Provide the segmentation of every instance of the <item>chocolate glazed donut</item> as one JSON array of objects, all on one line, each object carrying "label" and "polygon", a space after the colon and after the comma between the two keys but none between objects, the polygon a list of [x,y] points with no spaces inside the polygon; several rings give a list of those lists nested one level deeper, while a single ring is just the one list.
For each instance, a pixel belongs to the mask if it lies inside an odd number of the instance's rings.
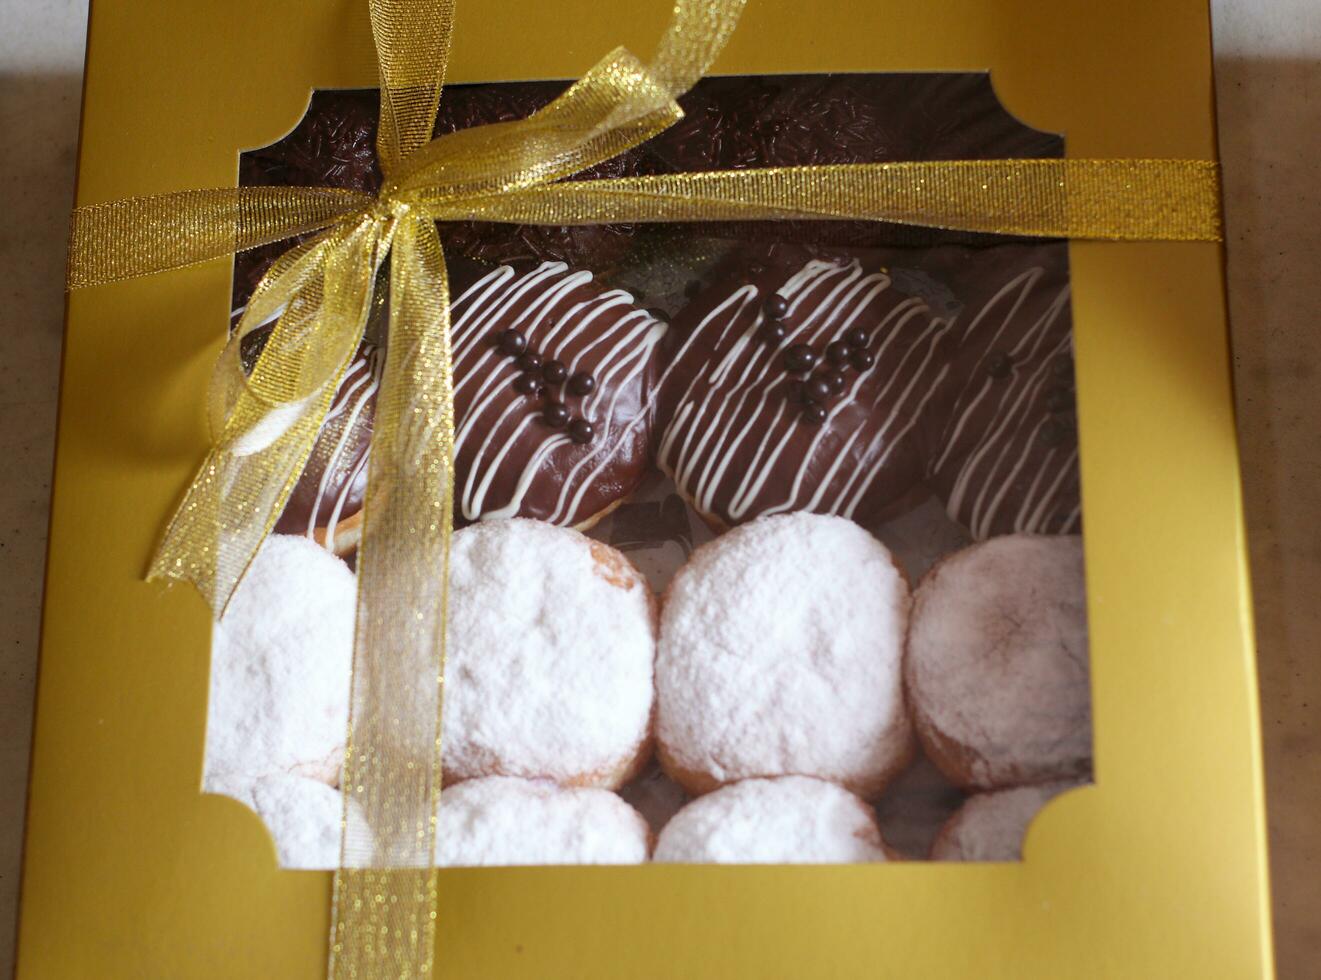
[{"label": "chocolate glazed donut", "polygon": [[953,277],[966,304],[961,318],[949,411],[928,418],[933,430],[927,480],[952,517],[978,539],[1010,533],[1077,534],[1081,526],[1080,475],[1068,276],[1063,246],[1002,246],[978,251]]},{"label": "chocolate glazed donut", "polygon": [[[597,284],[590,273],[554,263],[488,268],[458,259],[451,262],[453,351],[455,378],[455,522],[459,527],[484,518],[529,517],[561,525],[588,527],[637,487],[647,466],[655,363],[668,324],[634,305],[629,293]],[[342,554],[357,546],[375,404],[385,352],[369,343],[360,351],[341,384],[306,467],[276,528],[283,533],[308,534]]]},{"label": "chocolate glazed donut", "polygon": [[662,377],[656,458],[686,499],[712,525],[723,528],[764,515],[803,510],[849,517],[865,523],[886,518],[919,496],[924,458],[916,424],[947,375],[951,321],[935,314],[925,299],[902,292],[884,267],[857,257],[828,258],[798,247],[775,246],[727,270],[675,320],[673,360]]},{"label": "chocolate glazed donut", "polygon": [[589,526],[637,487],[648,465],[651,403],[661,340],[669,328],[665,320],[635,306],[631,294],[599,285],[590,273],[553,262],[485,269],[455,261],[452,265],[456,427],[456,525],[489,518],[529,517],[582,529]]}]

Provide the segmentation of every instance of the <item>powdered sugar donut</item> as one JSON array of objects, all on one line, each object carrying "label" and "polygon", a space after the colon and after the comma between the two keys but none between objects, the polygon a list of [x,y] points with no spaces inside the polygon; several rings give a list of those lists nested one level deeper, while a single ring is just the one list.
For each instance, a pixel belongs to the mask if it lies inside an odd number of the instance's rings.
[{"label": "powdered sugar donut", "polygon": [[655,646],[654,599],[641,575],[618,551],[575,532],[529,519],[485,521],[455,533],[451,550],[448,660],[442,720],[446,778],[456,780],[493,775],[547,777],[566,784],[615,787],[637,770],[647,751],[654,694],[652,677]]},{"label": "powdered sugar donut", "polygon": [[809,775],[835,780],[867,797],[877,793],[911,758],[911,736],[901,681],[902,647],[910,608],[907,582],[887,549],[863,529],[842,518],[803,513],[758,519],[699,548],[674,578],[664,597],[657,665],[658,726],[661,760],[668,773],[692,793],[704,793],[724,783],[756,776]]},{"label": "powdered sugar donut", "polygon": [[205,761],[207,780],[228,774],[256,777],[274,773],[297,774],[333,783],[338,779],[346,738],[357,582],[345,563],[306,537],[273,534],[264,543],[234,595],[222,620],[214,626]]},{"label": "powdered sugar donut", "polygon": [[[230,797],[246,805],[260,817],[275,845],[279,866],[286,869],[329,870],[339,867],[343,824],[346,817],[345,802],[340,792],[322,782],[298,776],[274,774],[246,782],[232,778],[221,778],[207,787],[209,791]],[[366,825],[361,807],[353,800],[348,800],[347,819],[362,828],[354,832],[360,836]]]},{"label": "powdered sugar donut", "polygon": [[661,830],[655,852],[655,861],[678,863],[846,863],[884,861],[892,857],[882,838],[873,811],[859,798],[833,783],[806,777],[791,776],[772,779],[754,779],[732,784],[688,804]]},{"label": "powdered sugar donut", "polygon": [[932,847],[930,859],[942,861],[1013,861],[1022,859],[1022,845],[1030,823],[1049,800],[1078,783],[1061,782],[1015,788],[974,795],[943,826]]},{"label": "powdered sugar donut", "polygon": [[1086,776],[1091,764],[1090,695],[1082,546],[1079,537],[1012,535],[976,544],[942,561],[927,574],[917,591],[905,673],[918,733],[929,757],[953,782],[967,789],[988,789]]},{"label": "powdered sugar donut", "polygon": [[565,788],[545,780],[492,777],[463,782],[442,791],[438,814],[436,865],[445,866],[565,865],[582,864],[638,864],[647,861],[651,835],[645,821],[634,809],[610,791],[591,788]]}]

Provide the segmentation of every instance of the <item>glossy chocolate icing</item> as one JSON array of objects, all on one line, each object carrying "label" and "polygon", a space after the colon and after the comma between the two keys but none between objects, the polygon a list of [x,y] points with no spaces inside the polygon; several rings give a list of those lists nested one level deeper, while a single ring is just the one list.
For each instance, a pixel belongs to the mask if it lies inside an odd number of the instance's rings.
[{"label": "glossy chocolate icing", "polygon": [[[458,262],[452,270],[456,418],[456,524],[484,518],[522,516],[564,525],[581,525],[633,491],[647,468],[651,398],[665,322],[636,307],[627,291],[602,287],[590,273],[552,262],[492,268]],[[529,352],[541,358],[539,369],[530,373],[522,362]],[[548,417],[559,404],[568,412],[562,421]],[[516,351],[506,338],[514,331],[524,343]],[[536,380],[537,394],[530,393],[524,379]]]},{"label": "glossy chocolate icing", "polygon": [[[951,322],[935,313],[923,298],[900,290],[880,263],[851,254],[834,256],[793,246],[775,246],[743,259],[716,275],[714,284],[675,319],[672,359],[662,378],[656,445],[657,460],[692,506],[715,526],[729,526],[764,515],[799,510],[838,514],[869,524],[904,506],[920,486],[925,458],[916,422],[940,394],[949,367]],[[769,320],[786,328],[778,339],[762,331]],[[831,363],[833,344],[843,343],[845,356]],[[843,374],[843,390],[830,380],[833,374]],[[805,391],[818,379],[826,390]],[[871,355],[854,365],[853,354]],[[849,345],[850,332],[863,344]]]},{"label": "glossy chocolate icing", "polygon": [[383,366],[383,351],[372,345],[363,345],[346,372],[327,415],[302,475],[297,483],[275,528],[278,533],[316,535],[331,551],[354,545],[355,539],[334,541],[336,526],[361,511],[366,489],[368,461],[376,398]]},{"label": "glossy chocolate icing", "polygon": [[977,539],[1017,532],[1078,533],[1081,523],[1079,457],[1072,355],[1072,327],[1065,245],[1038,246],[1005,245],[979,250],[944,250],[945,274],[965,303],[952,367],[950,396],[940,402],[950,407],[923,420],[931,433],[927,480],[953,517]]},{"label": "glossy chocolate icing", "polygon": [[[587,522],[635,489],[647,467],[651,403],[657,358],[666,324],[634,306],[628,293],[600,286],[589,273],[569,269],[561,263],[488,267],[457,260],[451,268],[456,424],[456,526],[487,518],[521,516],[572,526]],[[366,344],[346,374],[308,463],[276,528],[281,532],[314,534],[356,514],[362,506],[372,422],[384,351]],[[548,366],[564,364],[567,374],[557,382],[545,380]],[[565,417],[557,426],[546,417],[554,406],[563,406]],[[527,370],[530,351],[542,357],[535,372]]]}]

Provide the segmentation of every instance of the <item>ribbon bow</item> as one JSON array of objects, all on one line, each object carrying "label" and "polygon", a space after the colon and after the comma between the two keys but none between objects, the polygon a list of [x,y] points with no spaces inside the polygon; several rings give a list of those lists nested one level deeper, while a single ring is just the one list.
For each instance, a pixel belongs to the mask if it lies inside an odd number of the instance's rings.
[{"label": "ribbon bow", "polygon": [[[166,530],[148,577],[191,581],[219,615],[289,498],[367,323],[378,270],[389,255],[388,352],[378,398],[360,549],[351,724],[342,781],[346,799],[345,840],[336,885],[330,975],[346,977],[411,977],[431,973],[436,919],[435,816],[441,785],[439,713],[443,680],[448,549],[452,525],[454,411],[447,274],[435,221],[467,219],[557,225],[621,222],[813,218],[878,220],[1008,234],[1107,239],[1218,240],[1220,233],[1217,165],[1200,161],[1001,160],[779,168],[582,181],[563,179],[647,141],[683,116],[675,100],[707,71],[736,25],[744,0],[676,0],[673,19],[649,65],[617,48],[552,103],[526,119],[466,129],[431,140],[450,44],[453,0],[368,0],[380,71],[381,110],[377,149],[384,180],[378,196],[331,188],[254,187],[180,192],[79,208],[73,218],[68,284],[72,289],[173,269],[307,233],[318,233],[278,258],[260,282],[222,355],[212,389],[213,445]],[[276,320],[254,367],[245,375],[238,352],[244,337]],[[355,801],[373,833],[348,818]]]}]

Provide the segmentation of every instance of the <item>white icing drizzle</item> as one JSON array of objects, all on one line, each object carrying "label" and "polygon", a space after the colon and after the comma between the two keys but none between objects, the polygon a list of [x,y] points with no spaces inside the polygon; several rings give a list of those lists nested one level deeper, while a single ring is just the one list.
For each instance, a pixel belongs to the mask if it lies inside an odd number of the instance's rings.
[{"label": "white icing drizzle", "polygon": [[[570,271],[564,263],[547,262],[522,275],[506,265],[488,273],[459,295],[452,304],[456,393],[459,410],[455,452],[462,478],[456,501],[465,520],[517,516],[538,474],[554,472],[545,462],[558,450],[575,445],[563,431],[549,428],[540,421],[540,403],[512,392],[512,382],[520,373],[514,359],[500,352],[491,341],[497,330],[519,329],[544,360],[562,360],[569,372],[590,371],[598,386],[589,398],[569,397],[570,408],[597,428],[594,440],[560,479],[555,509],[546,519],[554,523],[574,523],[588,516],[577,512],[584,498],[623,448],[626,436],[646,417],[650,402],[642,397],[642,378],[667,325],[633,306],[633,296],[619,289],[604,290],[585,299],[574,299],[580,288],[593,282],[590,271]],[[493,492],[508,490],[504,499],[492,499]]]},{"label": "white icing drizzle", "polygon": [[[327,458],[309,514],[305,535],[311,538],[318,527],[326,527],[326,547],[334,550],[334,531],[342,516],[349,497],[368,466],[369,447],[354,459],[352,453],[355,432],[366,406],[371,403],[379,389],[383,366],[380,349],[373,348],[366,357],[356,359],[350,366],[322,423],[323,435],[332,424],[338,427],[339,435]],[[338,484],[334,495],[329,494],[332,478]],[[329,509],[324,521],[320,518],[327,502]]]},{"label": "white icing drizzle", "polygon": [[[1077,468],[1078,451],[1065,452],[1046,445],[1042,437],[1047,418],[1034,408],[1051,381],[1051,361],[1071,353],[1071,332],[1059,332],[1060,319],[1068,305],[1069,288],[1065,285],[1008,350],[1000,343],[1045,273],[1039,266],[1014,278],[992,297],[969,324],[965,336],[970,339],[991,328],[990,341],[977,340],[983,352],[969,375],[973,379],[960,397],[960,408],[947,424],[942,447],[930,471],[937,478],[950,469],[954,471],[946,504],[949,515],[965,524],[976,539],[987,538],[1006,519],[1014,532],[1069,533],[1078,529],[1079,506],[1061,514],[1060,489]],[[986,371],[986,360],[997,351],[1008,353],[1014,377],[996,381]],[[1029,486],[1021,499],[1011,493],[1011,488],[1026,481]],[[1034,365],[1026,375],[1020,374],[1022,364]]]},{"label": "white icing drizzle", "polygon": [[[696,368],[685,390],[672,403],[675,407],[659,442],[659,463],[685,495],[704,513],[715,514],[717,496],[723,501],[722,514],[734,520],[806,509],[852,516],[944,378],[947,368],[936,361],[937,348],[953,322],[934,317],[921,299],[886,295],[892,281],[885,272],[864,273],[860,263],[811,260],[798,269],[776,292],[790,301],[784,321],[790,330],[779,345],[767,345],[756,337],[763,320],[759,290],[751,284],[736,289],[695,326],[674,360],[680,363],[699,339],[710,357]],[[785,348],[804,343],[819,351],[855,326],[866,330],[875,365],[861,374],[848,370],[849,388],[831,399],[825,424],[806,430],[785,391],[793,379],[778,364]],[[843,434],[832,422],[862,404],[869,422]],[[823,475],[809,472],[825,450],[834,456]],[[838,449],[826,441],[846,436]]]}]

